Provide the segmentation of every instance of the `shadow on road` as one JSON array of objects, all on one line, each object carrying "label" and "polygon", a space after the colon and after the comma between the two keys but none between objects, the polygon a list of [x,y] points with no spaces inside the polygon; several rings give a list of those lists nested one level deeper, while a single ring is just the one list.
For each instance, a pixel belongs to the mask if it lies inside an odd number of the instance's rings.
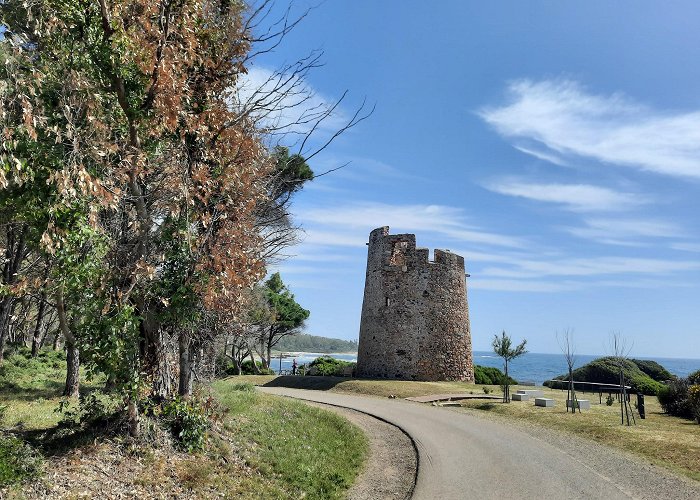
[{"label": "shadow on road", "polygon": [[323,391],[331,389],[340,383],[348,380],[348,378],[341,377],[319,376],[279,376],[274,379],[264,384],[263,387],[281,387],[298,389],[319,390]]}]

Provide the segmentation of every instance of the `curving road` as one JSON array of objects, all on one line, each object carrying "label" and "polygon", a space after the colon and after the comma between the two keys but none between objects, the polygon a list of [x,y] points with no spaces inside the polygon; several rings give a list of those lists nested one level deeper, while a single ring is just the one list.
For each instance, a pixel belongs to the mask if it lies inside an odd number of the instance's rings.
[{"label": "curving road", "polygon": [[476,417],[462,412],[404,401],[313,391],[272,387],[260,387],[263,392],[354,409],[372,415],[402,428],[413,440],[418,450],[419,464],[413,499],[555,498],[570,499],[599,498],[700,499],[700,486],[628,455],[584,440],[538,430],[532,431],[520,426],[508,426],[502,423]]}]

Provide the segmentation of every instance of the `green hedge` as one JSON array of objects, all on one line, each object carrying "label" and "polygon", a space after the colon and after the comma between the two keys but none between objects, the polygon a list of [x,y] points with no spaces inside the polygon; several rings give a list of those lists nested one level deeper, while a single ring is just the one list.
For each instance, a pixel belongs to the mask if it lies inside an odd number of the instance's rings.
[{"label": "green hedge", "polygon": [[[595,360],[573,371],[573,377],[575,381],[593,382],[611,384],[619,384],[619,370],[616,360],[612,357],[604,357]],[[625,384],[631,387],[632,392],[640,392],[647,395],[656,395],[665,385],[645,373],[638,364],[641,360],[623,360],[623,372],[625,379]],[[664,377],[668,372],[656,363],[644,361],[646,370],[655,372],[655,376]],[[568,380],[568,375],[564,374],[555,378],[558,380]],[[553,383],[545,382],[545,385],[552,387]],[[659,369],[653,366],[658,365]]]},{"label": "green hedge", "polygon": [[[496,367],[486,367],[478,365],[474,365],[475,384],[492,385],[500,385],[504,377],[504,373]],[[513,385],[519,384],[516,380],[509,376],[509,384]]]},{"label": "green hedge", "polygon": [[351,366],[355,367],[355,363],[336,359],[329,356],[321,356],[312,361],[309,365],[309,369],[315,367],[318,375],[327,376],[342,376],[345,368]]}]

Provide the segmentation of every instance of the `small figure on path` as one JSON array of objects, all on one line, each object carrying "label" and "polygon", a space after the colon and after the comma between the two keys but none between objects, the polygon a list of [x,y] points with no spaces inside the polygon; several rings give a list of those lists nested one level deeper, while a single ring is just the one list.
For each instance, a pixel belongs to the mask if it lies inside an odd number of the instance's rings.
[{"label": "small figure on path", "polygon": [[293,359],[292,368],[292,374],[295,375],[296,375],[297,369],[297,363],[295,358]]}]

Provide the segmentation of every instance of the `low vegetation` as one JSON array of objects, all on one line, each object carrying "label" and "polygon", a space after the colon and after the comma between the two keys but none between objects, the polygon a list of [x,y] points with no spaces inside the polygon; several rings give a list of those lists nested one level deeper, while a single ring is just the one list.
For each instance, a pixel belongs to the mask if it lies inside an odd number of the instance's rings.
[{"label": "low vegetation", "polygon": [[340,360],[329,356],[323,356],[317,358],[310,363],[306,373],[310,375],[333,376],[343,376],[346,369],[351,368],[354,370],[356,363]]},{"label": "low vegetation", "polygon": [[[475,383],[485,385],[500,385],[505,376],[502,371],[494,367],[486,367],[475,364],[474,369]],[[508,376],[510,385],[517,385],[517,381],[511,377]]]},{"label": "low vegetation", "polygon": [[250,376],[242,383],[237,378],[218,381],[212,390],[196,392],[192,399],[177,398],[141,406],[143,430],[139,439],[124,438],[120,429],[127,424],[123,414],[123,400],[101,391],[104,380],[80,381],[84,391],[78,401],[63,398],[61,394],[66,362],[62,352],[44,351],[35,359],[22,349],[7,357],[0,371],[0,497],[21,495],[30,498],[49,496],[70,496],[71,491],[84,491],[86,495],[99,496],[105,488],[131,496],[163,496],[291,498],[325,499],[342,497],[357,475],[367,454],[367,441],[360,430],[339,416],[304,404],[255,392],[249,380],[265,377]]},{"label": "low vegetation", "polygon": [[[655,395],[664,387],[663,382],[672,378],[671,374],[655,361],[626,359],[622,361],[625,383],[630,386],[633,392],[641,392],[647,395]],[[618,361],[612,357],[601,357],[573,371],[573,381],[594,382],[612,384],[619,384],[619,374]],[[568,375],[559,375],[555,380],[568,380]],[[551,387],[558,386],[556,382],[547,381],[545,385]]]},{"label": "low vegetation", "polygon": [[687,378],[678,378],[671,381],[658,392],[658,399],[661,406],[667,414],[689,419],[693,419],[700,424],[700,370],[690,374]]}]

